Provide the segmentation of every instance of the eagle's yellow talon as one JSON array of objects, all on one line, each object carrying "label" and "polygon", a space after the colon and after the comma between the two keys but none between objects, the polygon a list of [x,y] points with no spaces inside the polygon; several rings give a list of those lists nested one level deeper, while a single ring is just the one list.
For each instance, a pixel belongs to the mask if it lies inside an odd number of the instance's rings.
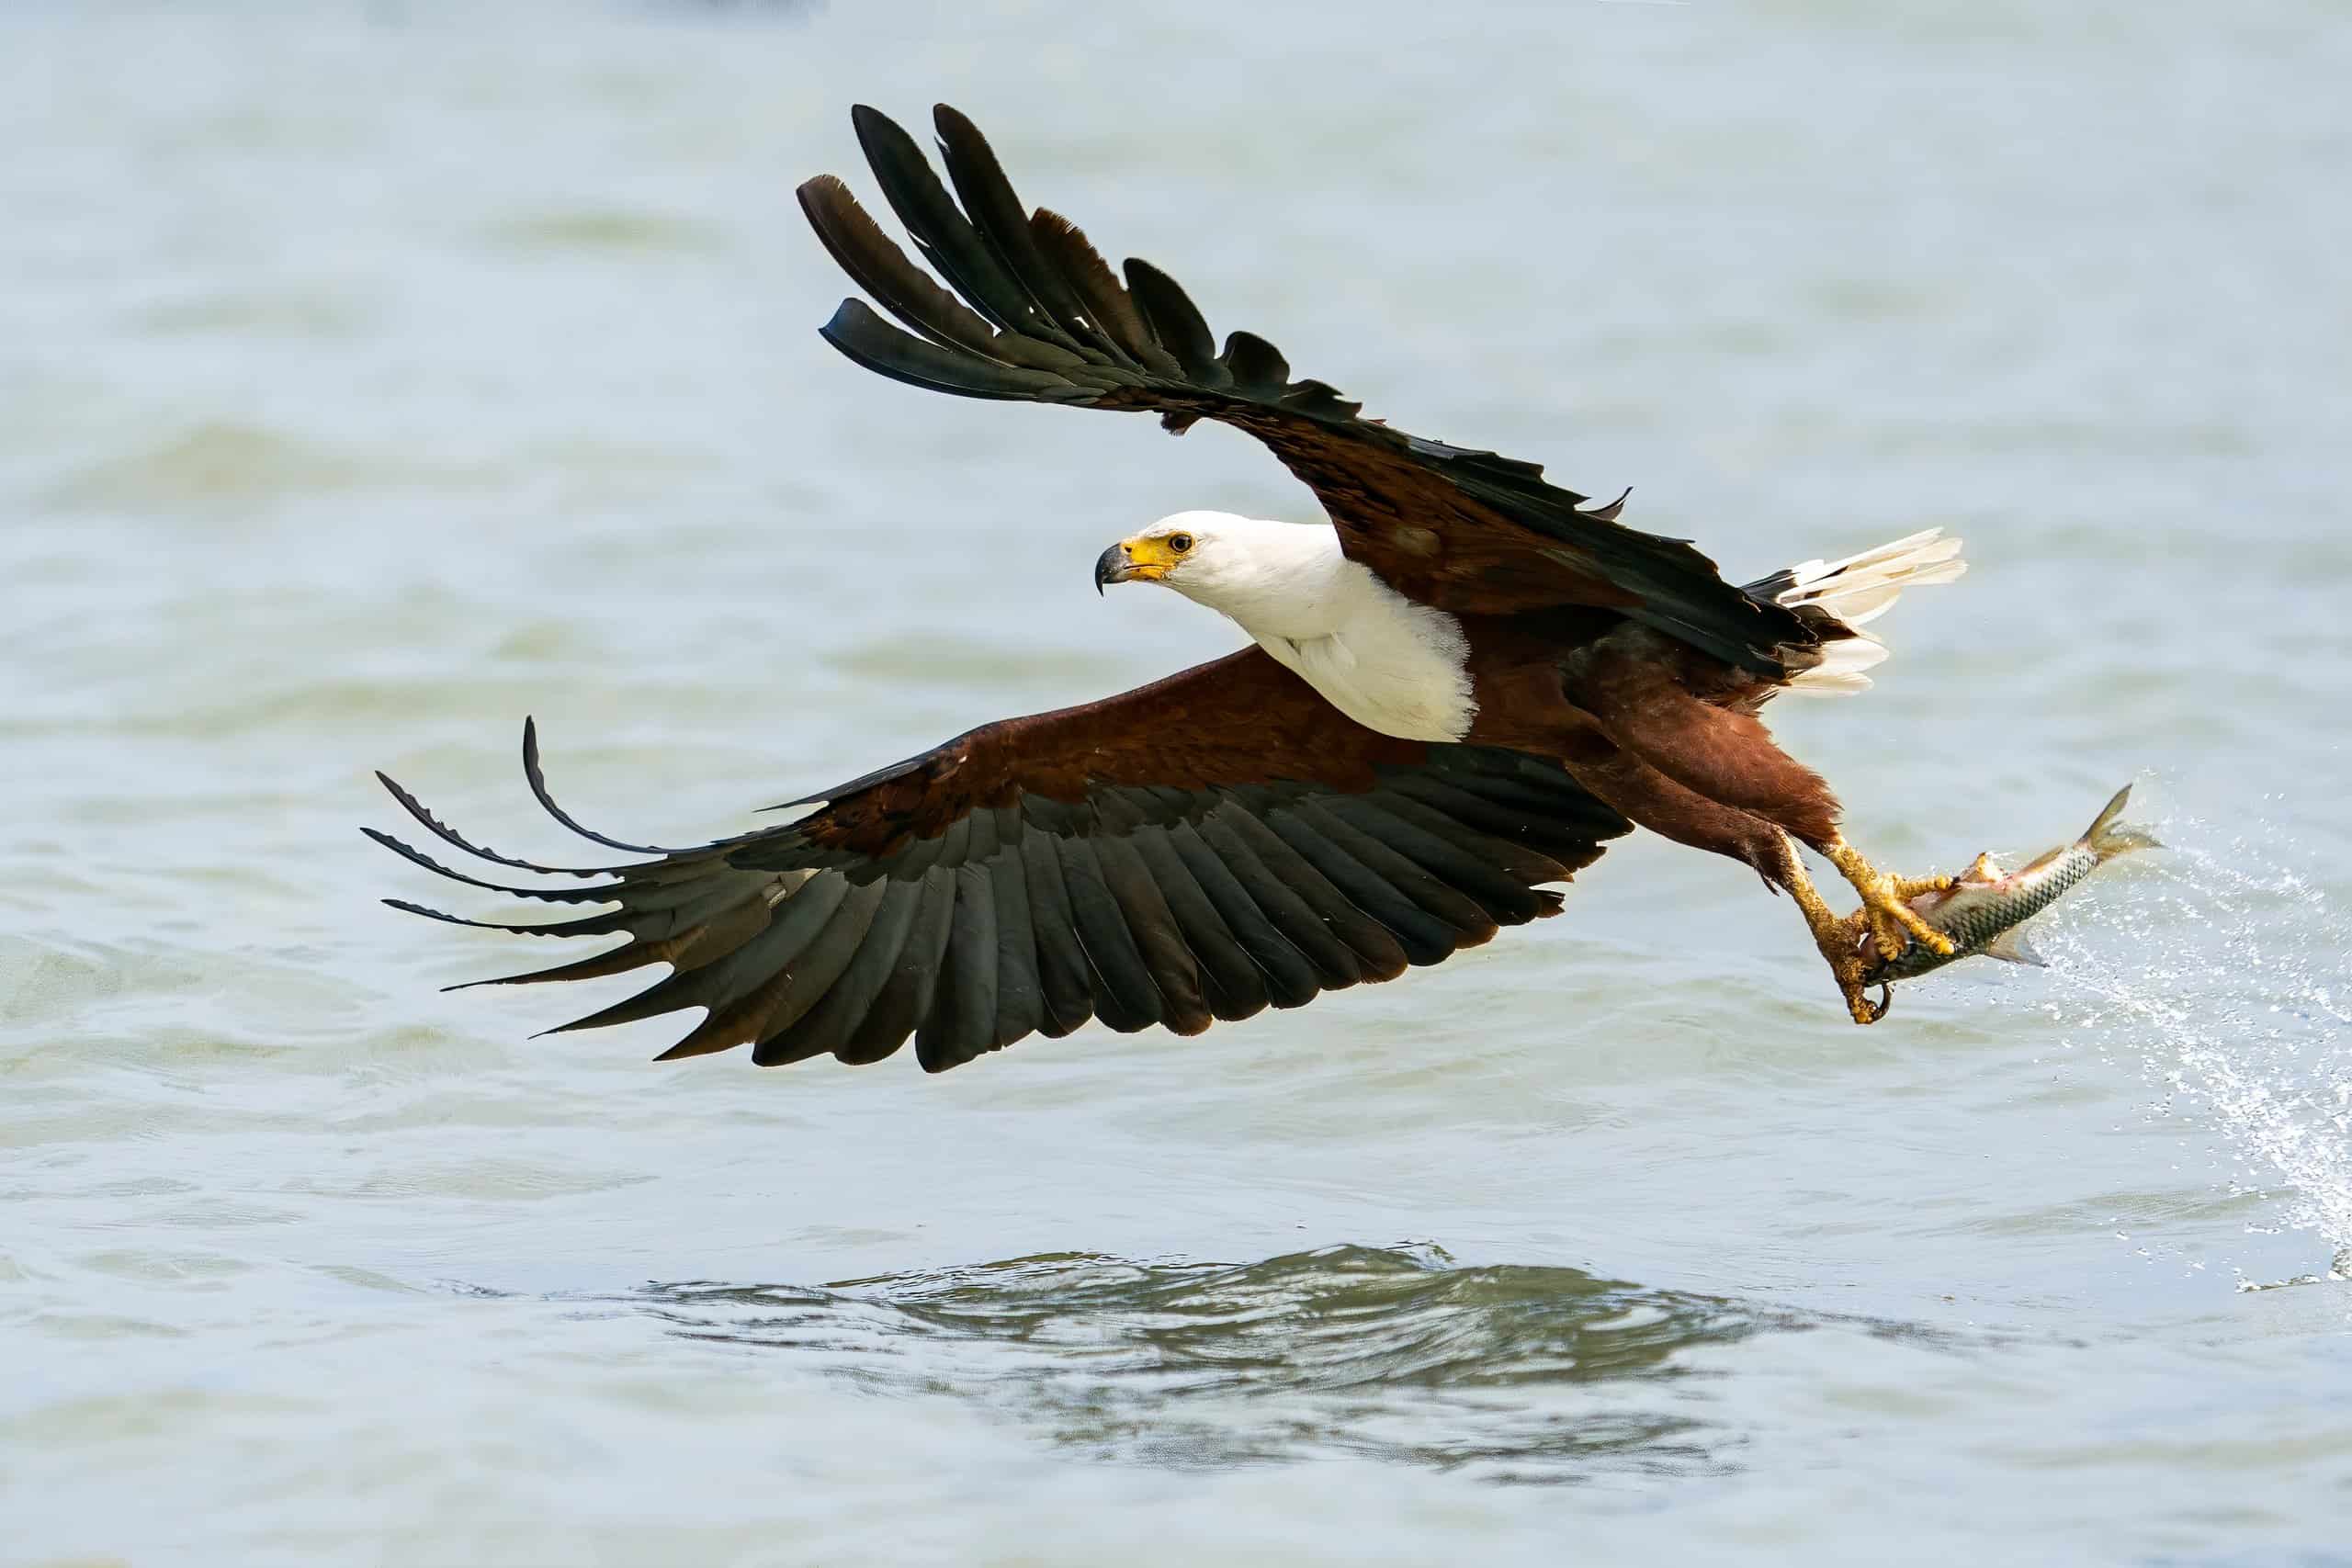
[{"label": "eagle's yellow talon", "polygon": [[1867,925],[1863,910],[1844,918],[1832,913],[1805,873],[1793,841],[1784,840],[1785,861],[1781,868],[1782,884],[1794,898],[1856,1024],[1867,1025],[1876,1021],[1885,1010],[1871,1003],[1864,996],[1865,982],[1860,943]]},{"label": "eagle's yellow talon", "polygon": [[1857,965],[1856,977],[1850,978],[1841,976],[1839,985],[1853,1021],[1859,1025],[1867,1026],[1877,1021],[1883,1012],[1866,998]]},{"label": "eagle's yellow talon", "polygon": [[1825,854],[1861,896],[1864,916],[1882,956],[1891,958],[1915,941],[1939,956],[1949,956],[1956,951],[1951,940],[1933,929],[1907,900],[1928,891],[1940,891],[1952,885],[1949,877],[1898,879],[1878,870],[1840,839],[1826,846]]},{"label": "eagle's yellow talon", "polygon": [[1831,971],[1835,982],[1856,1024],[1867,1025],[1876,1021],[1881,1013],[1864,996],[1865,983],[1860,946],[1864,925],[1860,912],[1842,919],[1830,915],[1825,906],[1816,912],[1807,911],[1817,946]]},{"label": "eagle's yellow talon", "polygon": [[1849,917],[1816,932],[1816,941],[1855,1023],[1867,1026],[1877,1021],[1883,1011],[1865,998],[1864,970],[1860,955],[1860,920]]},{"label": "eagle's yellow talon", "polygon": [[1939,955],[1951,955],[1955,950],[1951,940],[1932,928],[1907,902],[1894,878],[1882,878],[1876,886],[1862,889],[1872,929],[1878,938],[1880,953],[1891,955],[1899,953],[1908,941],[1915,941]]}]

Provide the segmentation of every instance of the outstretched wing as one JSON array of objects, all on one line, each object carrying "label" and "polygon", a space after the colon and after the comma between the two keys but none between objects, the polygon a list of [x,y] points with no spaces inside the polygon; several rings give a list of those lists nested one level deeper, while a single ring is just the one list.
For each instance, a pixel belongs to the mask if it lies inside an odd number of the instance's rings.
[{"label": "outstretched wing", "polygon": [[1585,496],[1544,483],[1540,466],[1413,436],[1370,419],[1323,381],[1293,379],[1284,356],[1261,336],[1234,332],[1220,354],[1201,312],[1170,276],[1139,259],[1125,262],[1124,286],[1079,229],[1050,210],[1025,211],[986,141],[963,115],[944,105],[934,111],[942,153],[960,209],[905,130],[863,105],[853,112],[857,133],[887,200],[952,293],[910,262],[832,175],[801,186],[798,199],[826,247],[854,281],[910,331],[892,326],[857,299],[845,300],[822,333],[854,361],[904,382],[960,395],[1159,412],[1172,432],[1204,418],[1247,430],[1317,492],[1350,554],[1416,601],[1459,613],[1507,613],[1566,604],[1615,609],[1735,664],[1776,680],[1784,673],[1781,649],[1810,649],[1818,639],[1792,612],[1723,581],[1713,562],[1685,542],[1627,529],[1614,521],[1623,500],[1588,510]]},{"label": "outstretched wing", "polygon": [[530,898],[618,908],[552,924],[468,920],[396,899],[393,906],[437,919],[530,935],[628,937],[626,943],[584,960],[483,984],[588,978],[666,962],[673,972],[638,995],[562,1027],[593,1028],[701,1006],[709,1011],[662,1059],[752,1045],[758,1065],[830,1055],[854,1065],[889,1056],[912,1034],[923,1067],[940,1071],[1039,1032],[1058,1037],[1093,1018],[1122,1032],[1159,1023],[1182,1034],[1430,963],[1560,907],[1543,883],[1566,881],[1630,826],[1551,763],[1498,749],[1396,740],[1355,725],[1255,647],[1106,701],[992,725],[828,793],[823,807],[790,824],[687,850],[630,844],[582,829],[546,793],[533,729],[525,728],[525,771],[537,798],[560,822],[601,844],[656,858],[588,869],[543,867],[476,846],[442,824],[389,777],[384,784],[427,830],[467,854],[558,881],[510,887],[446,867],[387,834],[366,831],[409,860],[464,884]]}]

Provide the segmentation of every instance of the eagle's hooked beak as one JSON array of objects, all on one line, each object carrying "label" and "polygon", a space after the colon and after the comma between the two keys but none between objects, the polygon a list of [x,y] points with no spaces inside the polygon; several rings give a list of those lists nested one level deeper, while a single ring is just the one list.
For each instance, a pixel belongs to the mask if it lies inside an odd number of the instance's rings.
[{"label": "eagle's hooked beak", "polygon": [[1122,542],[1106,548],[1096,560],[1093,575],[1099,596],[1109,584],[1127,581],[1134,575],[1133,563],[1125,543]]},{"label": "eagle's hooked beak", "polygon": [[1135,581],[1159,581],[1176,563],[1177,558],[1164,540],[1155,537],[1131,537],[1109,547],[1096,559],[1093,577],[1100,594],[1109,584]]}]

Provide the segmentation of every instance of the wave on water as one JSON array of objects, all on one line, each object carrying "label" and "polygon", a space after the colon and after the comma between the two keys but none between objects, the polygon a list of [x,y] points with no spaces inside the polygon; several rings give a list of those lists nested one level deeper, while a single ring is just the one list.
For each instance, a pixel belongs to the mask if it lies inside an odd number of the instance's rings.
[{"label": "wave on water", "polygon": [[689,1282],[650,1286],[618,1303],[656,1316],[677,1337],[726,1348],[803,1353],[825,1371],[889,1393],[947,1393],[1015,1416],[1078,1451],[1166,1465],[1221,1467],[1340,1452],[1521,1482],[1585,1480],[1615,1462],[1642,1471],[1729,1469],[1735,1435],[1710,1425],[1706,1371],[1692,1354],[1768,1335],[1841,1325],[1877,1337],[1922,1337],[1916,1328],[1635,1285],[1563,1267],[1458,1266],[1439,1247],[1340,1246],[1245,1264],[1133,1261],[1090,1254],[1044,1255],[947,1270],[808,1286]]},{"label": "wave on water", "polygon": [[[2166,850],[2141,863],[2154,872],[2098,882],[2100,919],[2060,923],[2042,942],[2059,993],[2048,1005],[2072,1047],[2090,1047],[2102,1060],[2135,1064],[2156,1093],[2148,1115],[2182,1118],[2217,1136],[2228,1191],[2266,1201],[2278,1228],[2316,1233],[2330,1267],[2287,1283],[2352,1280],[2352,929],[2312,880],[2282,858],[2292,853],[2280,833],[2257,823],[2236,834],[2185,815],[2156,823]],[[2266,1288],[2240,1275],[2241,1289]]]}]

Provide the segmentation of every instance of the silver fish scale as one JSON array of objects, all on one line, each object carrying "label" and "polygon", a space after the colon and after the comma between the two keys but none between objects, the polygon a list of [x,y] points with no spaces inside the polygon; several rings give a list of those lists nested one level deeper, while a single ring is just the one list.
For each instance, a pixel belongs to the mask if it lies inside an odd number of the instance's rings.
[{"label": "silver fish scale", "polygon": [[2039,914],[2079,883],[2101,863],[2098,852],[2078,841],[2027,882],[2006,892],[1980,898],[1963,898],[1925,914],[1928,925],[1955,942],[1955,953],[1947,956],[1932,953],[1915,942],[1869,976],[1870,983],[1916,978],[1959,959],[1978,953],[2002,934]]}]

